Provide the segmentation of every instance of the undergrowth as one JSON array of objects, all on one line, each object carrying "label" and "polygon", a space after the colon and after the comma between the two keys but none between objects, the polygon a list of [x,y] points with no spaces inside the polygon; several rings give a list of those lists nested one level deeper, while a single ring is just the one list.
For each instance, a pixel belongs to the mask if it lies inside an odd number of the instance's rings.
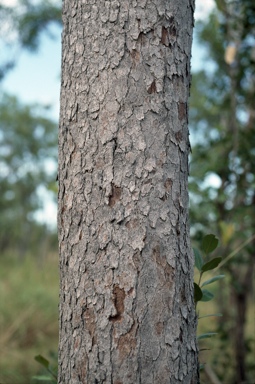
[{"label": "undergrowth", "polygon": [[38,370],[38,363],[34,360],[34,356],[40,353],[47,355],[50,350],[57,351],[58,337],[58,293],[59,289],[58,276],[58,262],[56,254],[51,254],[43,261],[38,260],[35,256],[27,256],[24,260],[20,260],[14,255],[0,255],[0,313],[0,383],[5,384],[28,384],[32,382],[31,378]]}]

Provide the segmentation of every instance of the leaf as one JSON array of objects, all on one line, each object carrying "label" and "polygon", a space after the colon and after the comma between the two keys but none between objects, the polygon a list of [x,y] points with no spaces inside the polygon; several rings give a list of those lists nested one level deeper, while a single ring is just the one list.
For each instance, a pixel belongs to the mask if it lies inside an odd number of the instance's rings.
[{"label": "leaf", "polygon": [[210,338],[217,334],[218,333],[212,332],[208,332],[210,333],[205,333],[198,336],[197,339],[200,340],[207,338]]},{"label": "leaf", "polygon": [[194,248],[193,249],[195,260],[195,265],[198,270],[201,271],[201,269],[204,263],[203,259],[198,249]]},{"label": "leaf", "polygon": [[201,286],[202,287],[206,285],[208,285],[214,282],[224,278],[226,276],[224,275],[220,275],[216,276],[208,280],[207,280],[204,282],[203,283]]},{"label": "leaf", "polygon": [[215,235],[211,234],[209,234],[204,237],[202,241],[202,250],[206,253],[204,254],[208,254],[212,252],[217,248],[219,240],[217,239]]},{"label": "leaf", "polygon": [[220,257],[216,257],[218,258],[215,258],[211,260],[203,265],[201,270],[203,273],[210,270],[214,269],[219,265],[222,260],[222,258]]},{"label": "leaf", "polygon": [[194,301],[197,302],[201,300],[203,296],[203,294],[199,286],[197,285],[199,284],[194,283]]},{"label": "leaf", "polygon": [[202,290],[203,295],[200,301],[205,302],[207,302],[213,299],[214,296],[210,291],[206,290]]},{"label": "leaf", "polygon": [[42,356],[40,355],[38,355],[34,357],[35,360],[47,369],[49,369],[49,365],[50,365],[49,361]]},{"label": "leaf", "polygon": [[201,315],[198,319],[206,318],[207,317],[215,317],[213,316],[218,317],[224,316],[220,313],[216,313],[218,314],[210,314],[202,316]]}]

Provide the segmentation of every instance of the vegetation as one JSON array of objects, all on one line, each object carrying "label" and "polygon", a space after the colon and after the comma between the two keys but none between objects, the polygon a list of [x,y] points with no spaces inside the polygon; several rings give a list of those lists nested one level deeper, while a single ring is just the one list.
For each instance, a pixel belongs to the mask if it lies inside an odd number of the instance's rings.
[{"label": "vegetation", "polygon": [[[56,192],[57,124],[47,117],[49,107],[36,104],[30,105],[25,105],[14,96],[6,94],[3,90],[0,82],[0,184],[1,188],[0,205],[1,214],[0,223],[0,247],[2,251],[11,250],[21,256],[25,255],[28,250],[37,250],[40,243],[40,248],[45,248],[46,242],[52,243],[52,235],[43,224],[37,220],[38,210],[43,207],[42,195],[56,200]],[[40,36],[42,31],[47,31],[52,22],[60,24],[60,5],[50,1],[35,2],[30,0],[19,0],[17,6],[8,6],[0,3],[0,41],[1,51],[6,54],[1,55],[0,66],[0,80],[13,68],[22,49],[34,51],[39,47]],[[40,256],[45,252],[40,252]],[[45,233],[47,238],[45,242]]]},{"label": "vegetation", "polygon": [[57,361],[58,363],[57,357],[57,353],[55,356],[54,366],[51,362],[41,355],[39,355],[35,356],[35,360],[42,366],[47,373],[48,374],[41,374],[33,377],[33,380],[42,382],[43,381],[51,382],[57,384],[58,374],[58,370]]},{"label": "vegetation", "polygon": [[0,383],[7,384],[27,384],[31,383],[32,376],[40,372],[38,364],[33,358],[40,353],[48,357],[50,351],[56,352],[58,343],[58,259],[56,254],[49,254],[43,261],[36,258],[32,255],[28,255],[21,263],[13,254],[1,254],[0,285],[0,294],[1,298],[0,305]]},{"label": "vegetation", "polygon": [[43,0],[34,2],[33,0],[18,0],[16,6],[9,6],[5,4],[0,4],[0,37],[1,51],[6,53],[1,55],[0,68],[0,80],[5,76],[7,72],[13,68],[21,51],[25,49],[35,53],[38,49],[40,44],[40,37],[43,31],[47,33],[49,37],[54,37],[50,28],[52,23],[61,25],[61,7],[60,2],[52,0]]},{"label": "vegetation", "polygon": [[251,355],[254,351],[254,339],[246,331],[246,324],[251,297],[254,262],[255,234],[254,236],[255,182],[253,167],[255,160],[255,118],[253,104],[255,85],[255,60],[254,55],[255,7],[252,1],[217,1],[218,7],[210,16],[208,22],[197,23],[197,37],[206,54],[207,68],[193,74],[191,97],[190,119],[193,137],[190,186],[191,196],[191,225],[194,241],[200,241],[208,227],[220,239],[221,247],[217,254],[225,258],[221,271],[227,276],[219,284],[221,293],[216,301],[217,311],[224,315],[217,321],[217,332],[219,332],[221,353],[212,353],[213,369],[222,383],[239,383],[251,380],[254,376],[254,365],[250,365]]},{"label": "vegetation", "polygon": [[[0,306],[0,382],[4,384],[27,384],[32,382],[32,376],[38,372],[38,364],[33,357],[41,353],[47,356],[52,350],[56,353],[58,341],[58,270],[56,233],[37,219],[38,212],[43,206],[42,195],[56,199],[57,124],[47,117],[49,107],[36,104],[26,106],[14,96],[6,94],[0,84],[0,208],[1,212],[0,223],[0,293],[1,297]],[[41,32],[48,30],[52,22],[60,24],[61,4],[54,1],[41,1],[20,0],[15,7],[0,4],[0,44],[2,53],[0,63],[0,81],[15,65],[23,48],[34,52],[39,46]]]},{"label": "vegetation", "polygon": [[0,176],[1,193],[0,200],[0,208],[1,212],[0,223],[0,244],[1,250],[11,249],[16,252],[18,251],[20,255],[24,255],[28,249],[38,249],[38,244],[45,240],[45,232],[47,232],[45,226],[39,224],[35,214],[42,205],[42,201],[39,196],[39,190],[42,189],[54,192],[56,191],[56,169],[57,151],[56,147],[57,135],[57,130],[56,123],[50,120],[45,117],[46,111],[42,106],[35,105],[29,106],[21,104],[15,97],[3,94],[0,97],[0,165],[1,169]]}]

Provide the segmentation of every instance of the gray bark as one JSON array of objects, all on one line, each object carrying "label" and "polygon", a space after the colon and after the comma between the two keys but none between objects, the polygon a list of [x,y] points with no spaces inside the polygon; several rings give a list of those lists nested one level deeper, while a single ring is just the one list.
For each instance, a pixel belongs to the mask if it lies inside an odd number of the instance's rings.
[{"label": "gray bark", "polygon": [[189,241],[187,180],[189,145],[187,121],[187,108],[190,78],[190,64],[193,18],[193,0],[121,0],[63,0],[62,74],[59,143],[59,202],[60,306],[59,384],[91,384],[97,383],[118,384],[197,383],[196,319],[193,301],[193,262]]}]

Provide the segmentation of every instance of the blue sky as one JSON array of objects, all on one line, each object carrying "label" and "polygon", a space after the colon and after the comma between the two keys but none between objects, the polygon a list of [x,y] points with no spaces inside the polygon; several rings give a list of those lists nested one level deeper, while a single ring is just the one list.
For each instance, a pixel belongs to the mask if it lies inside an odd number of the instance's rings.
[{"label": "blue sky", "polygon": [[22,51],[17,61],[17,64],[13,70],[9,72],[2,83],[3,87],[8,93],[16,95],[19,98],[25,103],[36,103],[52,105],[52,115],[56,120],[58,117],[59,104],[60,82],[61,50],[61,29],[57,27],[53,27],[50,29],[55,39],[51,39],[46,33],[41,36],[41,43],[38,52],[34,53],[30,53],[26,51]]}]

